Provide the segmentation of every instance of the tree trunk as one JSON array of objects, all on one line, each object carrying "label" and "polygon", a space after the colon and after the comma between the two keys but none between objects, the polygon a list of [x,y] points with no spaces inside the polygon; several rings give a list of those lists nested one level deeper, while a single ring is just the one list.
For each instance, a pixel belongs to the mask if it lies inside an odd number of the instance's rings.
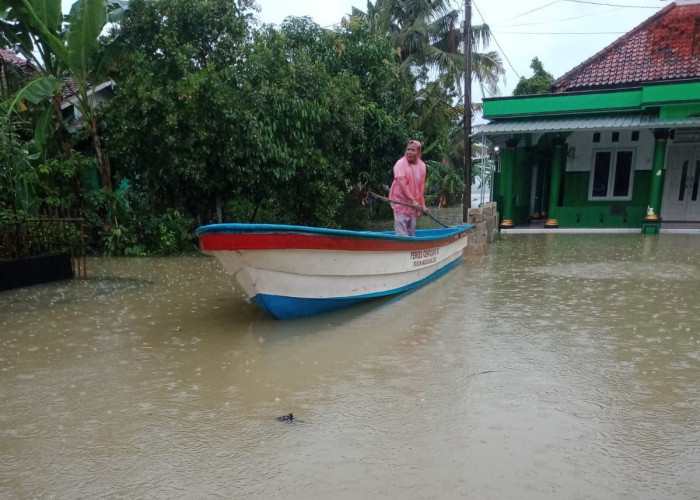
[{"label": "tree trunk", "polygon": [[104,152],[101,145],[97,129],[96,119],[93,117],[91,120],[91,132],[93,144],[96,154],[98,164],[98,168],[100,172],[103,186],[108,188],[111,191],[113,191],[111,175],[111,170],[108,157]]},{"label": "tree trunk", "polygon": [[262,202],[255,202],[252,214],[250,218],[249,223],[253,223],[254,222],[256,217],[257,217],[257,214]]},{"label": "tree trunk", "polygon": [[72,154],[72,148],[69,135],[66,129],[62,125],[62,114],[61,105],[63,98],[60,93],[53,97],[52,101],[54,114],[54,119],[55,125],[59,131],[59,137],[62,156],[63,159],[71,158]]}]

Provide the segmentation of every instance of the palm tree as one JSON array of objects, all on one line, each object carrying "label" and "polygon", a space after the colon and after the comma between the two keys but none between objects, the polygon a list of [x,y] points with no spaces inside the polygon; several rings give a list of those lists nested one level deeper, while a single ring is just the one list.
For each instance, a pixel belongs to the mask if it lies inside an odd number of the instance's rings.
[{"label": "palm tree", "polygon": [[[445,85],[451,84],[460,89],[465,67],[464,55],[460,52],[464,34],[458,25],[459,15],[458,10],[452,9],[452,0],[374,0],[368,0],[366,13],[354,7],[353,14],[366,20],[371,30],[388,37],[392,40],[397,51],[397,56],[404,70],[408,70],[418,82],[425,83],[438,77],[447,76],[444,80]],[[472,78],[487,89],[491,95],[498,95],[498,84],[505,71],[499,54],[495,51],[479,52],[481,48],[490,45],[491,33],[488,25],[483,24],[471,27],[472,61]]]},{"label": "palm tree", "polygon": [[[464,156],[465,140],[461,125],[464,115],[463,90],[464,74],[466,66],[464,55],[460,50],[463,45],[464,35],[458,24],[459,14],[452,6],[452,0],[368,0],[366,13],[353,8],[353,15],[363,18],[374,32],[384,35],[393,41],[404,79],[414,82],[414,95],[402,111],[414,115],[413,128],[431,137],[439,130],[449,130],[450,157],[455,169],[461,171]],[[495,51],[481,51],[490,44],[491,34],[488,24],[471,26],[471,79],[490,95],[499,95],[498,85],[505,72],[500,55]],[[480,111],[482,105],[471,102],[470,106],[474,112]]]}]

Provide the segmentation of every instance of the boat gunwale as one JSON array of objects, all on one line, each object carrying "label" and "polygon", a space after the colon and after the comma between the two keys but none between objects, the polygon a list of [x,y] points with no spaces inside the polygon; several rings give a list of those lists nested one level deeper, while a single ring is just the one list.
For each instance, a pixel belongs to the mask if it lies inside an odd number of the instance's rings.
[{"label": "boat gunwale", "polygon": [[198,230],[200,249],[204,252],[264,250],[301,250],[346,251],[355,253],[416,251],[446,246],[467,236],[473,226],[467,225],[450,230],[442,229],[422,230],[417,237],[399,236],[392,233],[383,233],[361,232],[315,228],[303,228],[292,226],[263,226],[262,231],[259,226],[229,224],[206,226]]},{"label": "boat gunwale", "polygon": [[415,236],[407,236],[397,235],[392,231],[357,231],[340,229],[320,228],[307,226],[260,224],[230,223],[204,225],[195,230],[197,237],[216,235],[273,235],[280,236],[289,235],[308,236],[315,237],[320,236],[353,240],[389,241],[406,243],[425,242],[433,242],[447,240],[452,240],[454,236],[459,236],[472,230],[474,225],[466,224],[447,228],[425,229],[417,230]]}]

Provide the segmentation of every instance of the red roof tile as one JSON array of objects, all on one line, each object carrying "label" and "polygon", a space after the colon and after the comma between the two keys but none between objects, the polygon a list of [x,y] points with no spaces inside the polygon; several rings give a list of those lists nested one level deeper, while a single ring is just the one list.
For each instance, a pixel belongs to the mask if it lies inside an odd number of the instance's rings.
[{"label": "red roof tile", "polygon": [[14,66],[29,70],[33,69],[33,66],[28,62],[13,52],[2,48],[0,48],[0,58],[6,62]]},{"label": "red roof tile", "polygon": [[631,31],[553,82],[552,86],[553,92],[562,92],[638,86],[644,83],[677,80],[700,80],[700,3],[678,5],[674,2],[658,12]]}]

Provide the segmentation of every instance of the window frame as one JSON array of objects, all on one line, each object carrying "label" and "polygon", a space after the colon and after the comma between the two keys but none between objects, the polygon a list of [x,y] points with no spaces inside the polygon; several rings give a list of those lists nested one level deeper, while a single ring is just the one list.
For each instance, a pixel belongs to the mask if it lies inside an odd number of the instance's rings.
[{"label": "window frame", "polygon": [[[635,147],[622,146],[620,147],[602,147],[592,149],[591,164],[589,172],[588,201],[631,201],[633,193],[636,152],[637,152]],[[593,191],[596,162],[598,153],[610,153],[611,160],[609,164],[608,177],[608,182],[606,196],[603,197],[593,196]],[[630,168],[630,172],[626,196],[613,196],[615,185],[615,177],[617,170],[618,154],[622,152],[631,152]]]}]

